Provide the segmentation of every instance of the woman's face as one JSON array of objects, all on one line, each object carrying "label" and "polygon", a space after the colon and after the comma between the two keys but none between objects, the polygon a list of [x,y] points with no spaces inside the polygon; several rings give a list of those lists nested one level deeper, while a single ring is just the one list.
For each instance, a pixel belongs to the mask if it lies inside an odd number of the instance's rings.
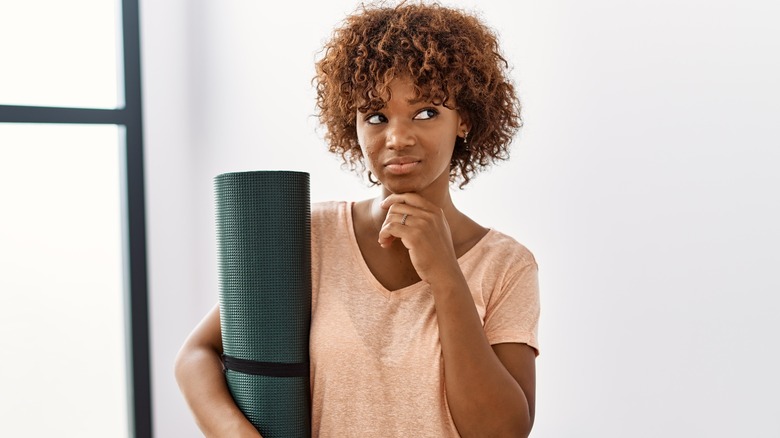
[{"label": "woman's face", "polygon": [[357,112],[356,119],[357,136],[367,167],[382,184],[387,194],[413,192],[421,193],[448,190],[450,163],[456,138],[467,132],[467,125],[457,111],[425,101],[414,102],[415,93],[412,81],[396,78],[390,84],[391,97],[384,107],[376,111]]}]

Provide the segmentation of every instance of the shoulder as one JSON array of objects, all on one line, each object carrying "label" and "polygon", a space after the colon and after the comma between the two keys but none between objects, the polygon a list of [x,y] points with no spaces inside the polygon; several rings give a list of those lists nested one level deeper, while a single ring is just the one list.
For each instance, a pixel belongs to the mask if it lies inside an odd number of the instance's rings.
[{"label": "shoulder", "polygon": [[531,250],[510,236],[494,229],[490,229],[488,233],[484,236],[483,241],[474,248],[478,250],[479,258],[485,260],[489,260],[492,265],[501,265],[515,267],[513,268],[537,267],[537,262]]},{"label": "shoulder", "polygon": [[478,291],[484,303],[492,302],[492,294],[514,289],[518,287],[525,289],[530,293],[538,272],[538,266],[534,255],[531,250],[510,236],[491,228],[480,242],[461,260],[461,266],[474,291]]},{"label": "shoulder", "polygon": [[343,201],[328,201],[324,202],[311,203],[311,230],[313,239],[320,239],[328,237],[333,237],[338,230],[348,229],[349,219],[348,215],[349,211],[349,206],[347,202]]},{"label": "shoulder", "polygon": [[324,222],[332,222],[338,220],[339,213],[345,210],[346,205],[346,201],[327,201],[321,202],[312,203],[311,208],[312,225],[318,225]]},{"label": "shoulder", "polygon": [[329,212],[336,212],[343,205],[347,203],[344,201],[324,201],[322,202],[318,202],[312,203],[311,207],[312,215],[319,214],[317,215],[326,214]]}]

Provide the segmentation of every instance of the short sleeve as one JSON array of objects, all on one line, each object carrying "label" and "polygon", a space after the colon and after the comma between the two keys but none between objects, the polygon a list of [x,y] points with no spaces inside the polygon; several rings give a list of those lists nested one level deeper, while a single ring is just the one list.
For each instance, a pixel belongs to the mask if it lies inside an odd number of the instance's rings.
[{"label": "short sleeve", "polygon": [[486,305],[484,329],[488,340],[491,345],[502,343],[523,343],[533,347],[538,357],[539,351],[537,336],[540,311],[538,276],[538,267],[531,255],[531,260],[525,260],[525,264],[518,268],[509,271],[498,283]]}]

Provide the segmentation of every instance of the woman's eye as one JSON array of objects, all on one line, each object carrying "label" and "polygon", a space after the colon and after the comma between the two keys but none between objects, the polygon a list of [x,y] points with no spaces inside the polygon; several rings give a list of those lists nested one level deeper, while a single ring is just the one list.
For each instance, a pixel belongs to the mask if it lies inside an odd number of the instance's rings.
[{"label": "woman's eye", "polygon": [[435,117],[438,113],[439,112],[434,109],[425,109],[421,111],[413,118],[416,120],[425,120],[430,119]]},{"label": "woman's eye", "polygon": [[382,123],[386,121],[386,119],[383,115],[379,114],[374,114],[369,116],[365,119],[368,124],[372,124],[373,125]]}]

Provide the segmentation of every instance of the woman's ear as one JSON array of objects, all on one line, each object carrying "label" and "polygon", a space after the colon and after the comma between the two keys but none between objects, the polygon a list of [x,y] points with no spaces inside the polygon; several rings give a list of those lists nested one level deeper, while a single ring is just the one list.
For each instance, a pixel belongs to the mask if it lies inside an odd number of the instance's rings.
[{"label": "woman's ear", "polygon": [[471,125],[469,121],[467,116],[463,113],[459,111],[459,117],[458,136],[465,138],[468,133],[471,129]]}]

